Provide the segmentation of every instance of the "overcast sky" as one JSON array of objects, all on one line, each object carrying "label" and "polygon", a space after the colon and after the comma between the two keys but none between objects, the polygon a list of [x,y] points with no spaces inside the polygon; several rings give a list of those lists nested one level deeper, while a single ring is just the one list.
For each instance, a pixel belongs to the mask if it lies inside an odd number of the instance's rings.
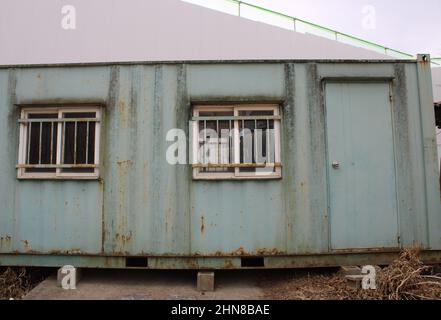
[{"label": "overcast sky", "polygon": [[[441,0],[427,0],[422,3],[410,0],[328,0],[246,0],[248,2],[278,11],[347,33],[399,50],[413,54],[420,53],[430,53],[434,56],[441,57]],[[375,9],[376,28],[365,28],[363,23],[366,19],[366,14],[372,12],[370,8],[366,8],[367,5]],[[220,0],[185,0],[189,2],[210,3],[216,2]]]}]

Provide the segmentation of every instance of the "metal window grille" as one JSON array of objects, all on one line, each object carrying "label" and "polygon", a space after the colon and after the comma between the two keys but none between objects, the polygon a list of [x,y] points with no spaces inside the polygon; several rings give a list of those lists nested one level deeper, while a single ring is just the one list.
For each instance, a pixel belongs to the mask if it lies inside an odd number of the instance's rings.
[{"label": "metal window grille", "polygon": [[24,179],[61,178],[76,178],[80,179],[95,178],[99,177],[99,137],[101,117],[100,107],[54,108],[47,108],[24,108],[19,119],[20,132],[19,159],[17,167],[18,173],[18,178]]},{"label": "metal window grille", "polygon": [[192,153],[193,159],[193,175],[195,179],[250,179],[281,178],[280,133],[281,118],[278,105],[238,105],[236,106],[195,106],[192,120],[193,132],[192,143],[193,149]]}]

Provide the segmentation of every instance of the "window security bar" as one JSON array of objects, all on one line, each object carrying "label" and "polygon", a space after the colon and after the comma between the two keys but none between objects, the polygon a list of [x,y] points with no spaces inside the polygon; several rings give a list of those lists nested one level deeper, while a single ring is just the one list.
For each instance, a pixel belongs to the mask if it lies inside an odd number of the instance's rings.
[{"label": "window security bar", "polygon": [[39,164],[41,165],[35,164],[22,164],[20,165],[16,165],[16,168],[31,169],[58,169],[56,168],[64,169],[68,168],[83,169],[88,169],[99,168],[99,165],[89,164],[67,164],[63,165],[47,164]]},{"label": "window security bar", "polygon": [[193,178],[200,179],[272,179],[280,178],[282,165],[280,160],[280,128],[282,118],[278,104],[244,104],[240,105],[195,106],[192,119],[193,143],[192,157]]},{"label": "window security bar", "polygon": [[78,122],[100,122],[100,118],[60,118],[40,119],[33,118],[31,119],[19,119],[18,122],[21,123],[49,123]]},{"label": "window security bar", "polygon": [[[27,136],[26,164],[19,164],[16,168],[34,168],[32,169],[41,168],[77,168],[75,169],[84,168],[97,168],[97,166],[89,164],[89,139],[90,123],[97,123],[101,120],[97,118],[60,118],[38,119],[34,118],[32,119],[21,119],[17,122],[27,127]],[[65,161],[64,156],[65,146],[64,139],[65,141],[66,123],[74,123],[74,129],[73,164],[64,164]],[[86,123],[87,127],[86,139],[85,156],[86,163],[77,164],[77,143],[78,123]],[[42,152],[43,144],[42,146],[43,124],[51,124],[50,137],[50,164],[42,164]],[[31,146],[30,146],[33,124],[39,124],[39,141],[38,160],[38,164],[30,164],[30,158]],[[55,133],[54,129],[55,125],[62,125],[61,160],[61,164],[58,165],[54,164],[53,150],[54,134]]]}]

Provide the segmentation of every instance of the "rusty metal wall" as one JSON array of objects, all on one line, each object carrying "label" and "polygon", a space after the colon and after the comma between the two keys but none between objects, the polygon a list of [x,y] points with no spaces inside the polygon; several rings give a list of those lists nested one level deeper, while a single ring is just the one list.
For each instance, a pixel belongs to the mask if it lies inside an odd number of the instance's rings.
[{"label": "rusty metal wall", "polygon": [[[17,67],[0,69],[0,265],[16,262],[20,264],[32,263],[46,265],[42,259],[35,259],[35,255],[88,256],[85,265],[96,266],[113,265],[104,256],[196,257],[279,256],[331,254],[330,247],[325,127],[322,84],[324,79],[392,79],[394,135],[397,164],[397,195],[400,243],[403,247],[418,244],[426,249],[441,250],[441,207],[437,169],[435,127],[431,128],[433,113],[429,65],[424,62],[326,62],[278,61],[280,62],[126,64],[77,66]],[[282,105],[282,145],[283,179],[264,181],[193,181],[190,165],[169,165],[165,159],[167,130],[178,128],[188,131],[192,102],[276,102]],[[101,103],[105,105],[101,145],[101,179],[97,181],[19,181],[16,177],[19,104],[64,103]]]}]

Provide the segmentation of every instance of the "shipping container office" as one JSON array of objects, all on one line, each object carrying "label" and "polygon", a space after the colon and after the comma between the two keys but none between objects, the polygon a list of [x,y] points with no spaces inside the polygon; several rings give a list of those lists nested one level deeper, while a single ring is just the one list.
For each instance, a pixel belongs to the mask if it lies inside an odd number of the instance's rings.
[{"label": "shipping container office", "polygon": [[[418,61],[251,61],[139,63],[2,67],[0,71],[0,265],[104,267],[193,268],[208,269],[254,267],[276,268],[388,263],[402,247],[421,246],[428,262],[439,262],[441,257],[441,209],[429,56],[419,56]],[[242,140],[233,137],[224,149],[230,154],[223,166],[205,166],[201,163],[175,165],[166,160],[168,150],[177,140],[166,136],[175,129],[184,134],[188,147],[200,141],[191,136],[196,127],[224,124],[239,129],[245,122],[273,129],[265,162],[272,165],[262,171],[256,157],[246,161],[240,151]]]}]

